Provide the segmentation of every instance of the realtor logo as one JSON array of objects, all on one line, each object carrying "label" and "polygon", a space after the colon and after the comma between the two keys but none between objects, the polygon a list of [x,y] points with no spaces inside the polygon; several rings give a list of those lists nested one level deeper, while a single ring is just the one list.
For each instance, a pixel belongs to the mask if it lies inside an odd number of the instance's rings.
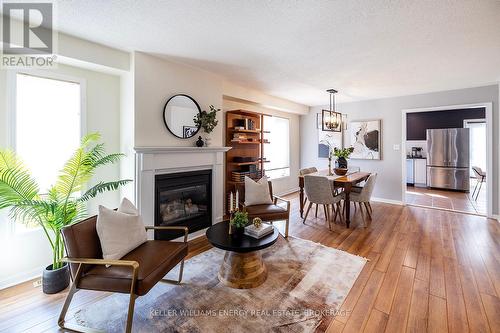
[{"label": "realtor logo", "polygon": [[54,56],[53,9],[54,4],[50,2],[4,2],[2,5],[2,54],[1,67],[5,68],[26,67],[54,67],[55,54]]}]

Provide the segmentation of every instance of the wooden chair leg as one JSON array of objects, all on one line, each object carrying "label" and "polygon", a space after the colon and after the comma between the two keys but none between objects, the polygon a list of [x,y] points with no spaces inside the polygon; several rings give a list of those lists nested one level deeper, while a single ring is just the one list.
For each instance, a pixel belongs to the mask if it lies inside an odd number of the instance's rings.
[{"label": "wooden chair leg", "polygon": [[285,223],[285,238],[288,238],[289,228],[289,219],[287,219]]},{"label": "wooden chair leg", "polygon": [[305,224],[305,222],[309,213],[310,210],[313,204],[314,203],[310,202],[306,211],[306,213],[303,219],[303,224]]},{"label": "wooden chair leg", "polygon": [[364,205],[367,212],[367,214],[370,220],[372,220],[372,218],[370,210],[367,202],[364,202]]},{"label": "wooden chair leg", "polygon": [[316,204],[315,216],[317,219],[318,211],[318,204]]},{"label": "wooden chair leg", "polygon": [[367,204],[370,210],[370,213],[373,214],[373,210],[371,206],[371,203],[369,202],[367,202]]},{"label": "wooden chair leg", "polygon": [[327,210],[326,205],[323,205],[325,220],[327,218],[328,214]]}]

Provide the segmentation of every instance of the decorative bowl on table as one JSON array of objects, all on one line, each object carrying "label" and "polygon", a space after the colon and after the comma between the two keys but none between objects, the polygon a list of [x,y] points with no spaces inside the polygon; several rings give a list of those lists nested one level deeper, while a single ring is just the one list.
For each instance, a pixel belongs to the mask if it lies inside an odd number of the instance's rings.
[{"label": "decorative bowl on table", "polygon": [[334,168],[334,173],[337,175],[342,176],[347,174],[348,169],[346,168]]}]

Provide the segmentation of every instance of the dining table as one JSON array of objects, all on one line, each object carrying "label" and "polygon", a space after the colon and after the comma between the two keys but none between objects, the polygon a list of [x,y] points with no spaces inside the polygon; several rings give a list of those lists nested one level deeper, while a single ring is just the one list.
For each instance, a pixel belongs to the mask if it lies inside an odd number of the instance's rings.
[{"label": "dining table", "polygon": [[[330,174],[328,170],[318,170],[320,171],[308,174],[309,175],[325,176],[332,182],[334,190],[335,189],[341,188],[345,196],[345,217],[346,227],[349,228],[350,224],[350,194],[352,187],[362,182],[367,180],[370,175],[370,173],[358,171],[349,172],[349,170],[346,175],[340,175]],[[303,217],[304,207],[304,175],[299,175],[299,184],[300,206],[300,216]]]}]

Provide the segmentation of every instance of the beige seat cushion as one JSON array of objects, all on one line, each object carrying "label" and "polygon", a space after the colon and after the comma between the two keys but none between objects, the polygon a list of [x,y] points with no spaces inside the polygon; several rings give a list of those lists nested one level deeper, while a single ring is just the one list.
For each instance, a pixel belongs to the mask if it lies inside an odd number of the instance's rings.
[{"label": "beige seat cushion", "polygon": [[256,182],[252,179],[246,176],[245,177],[245,203],[244,201],[245,206],[248,206],[264,204],[272,204],[271,196],[269,191],[269,187],[268,180],[266,176],[262,177],[259,181]]},{"label": "beige seat cushion", "polygon": [[136,208],[128,199],[124,198],[121,203],[117,211],[107,208],[103,206],[99,206],[99,212],[96,225],[96,229],[100,242],[104,259],[119,259],[143,243],[147,241],[147,234],[141,218]]}]

